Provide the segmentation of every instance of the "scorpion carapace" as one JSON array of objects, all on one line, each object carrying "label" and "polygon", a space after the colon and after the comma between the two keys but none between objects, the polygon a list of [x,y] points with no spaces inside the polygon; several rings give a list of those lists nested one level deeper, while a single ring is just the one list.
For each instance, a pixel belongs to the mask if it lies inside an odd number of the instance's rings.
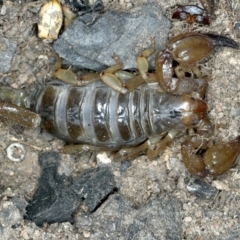
[{"label": "scorpion carapace", "polygon": [[[123,64],[116,55],[117,64],[98,74],[90,74],[82,77],[80,83],[75,74],[68,70],[60,70],[55,75],[72,84],[50,84],[40,87],[33,93],[29,95],[26,90],[13,90],[7,87],[0,87],[0,99],[7,102],[11,102],[23,107],[28,107],[32,106],[32,110],[40,114],[44,128],[55,136],[68,142],[75,143],[80,143],[80,145],[69,145],[64,148],[65,152],[88,150],[119,150],[113,159],[122,160],[132,158],[145,150],[149,159],[158,156],[179,132],[188,129],[189,133],[198,129],[197,134],[208,133],[207,138],[211,138],[211,123],[206,119],[207,107],[206,103],[199,99],[204,96],[207,85],[207,79],[202,77],[196,64],[209,55],[216,46],[238,47],[237,43],[232,40],[222,36],[211,35],[196,33],[184,33],[168,41],[166,49],[156,55],[156,74],[148,73],[148,65],[146,58],[155,51],[154,40],[151,48],[142,52],[139,56],[137,62],[140,74],[136,76],[131,73],[119,71]],[[197,149],[196,145],[204,145],[190,138],[182,146],[182,156],[187,169],[193,174],[203,176],[207,174],[217,175],[222,173],[231,166],[239,152],[239,146],[233,142],[220,144],[224,152],[219,147],[204,149],[205,153],[203,159],[196,155]],[[178,70],[174,69],[179,79],[173,79],[172,60],[179,62]],[[152,89],[147,83],[159,82],[160,87]],[[185,77],[181,70],[193,72],[192,77]],[[191,97],[192,90],[199,94],[197,100]],[[125,77],[126,82],[122,84],[116,75]],[[19,122],[16,116],[11,114],[11,120]],[[5,110],[0,106],[0,114],[6,115]],[[214,157],[217,148],[219,160]],[[98,77],[103,81],[95,81]],[[87,80],[87,84],[83,84],[83,80]],[[231,146],[232,151],[226,151]],[[22,109],[26,116],[27,111]],[[163,93],[164,89],[169,93]],[[94,82],[89,84],[89,80]],[[21,115],[21,111],[17,112]]]}]

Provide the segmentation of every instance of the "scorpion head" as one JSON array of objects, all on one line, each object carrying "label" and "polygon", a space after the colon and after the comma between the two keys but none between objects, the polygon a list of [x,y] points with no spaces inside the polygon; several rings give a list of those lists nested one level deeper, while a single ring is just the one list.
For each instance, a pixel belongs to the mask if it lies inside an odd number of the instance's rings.
[{"label": "scorpion head", "polygon": [[182,98],[183,98],[182,111],[184,113],[183,115],[184,117],[182,119],[183,124],[187,127],[191,127],[196,126],[199,122],[201,120],[205,118],[206,117],[207,109],[207,105],[204,101],[197,99],[195,99],[188,95],[183,95]]}]

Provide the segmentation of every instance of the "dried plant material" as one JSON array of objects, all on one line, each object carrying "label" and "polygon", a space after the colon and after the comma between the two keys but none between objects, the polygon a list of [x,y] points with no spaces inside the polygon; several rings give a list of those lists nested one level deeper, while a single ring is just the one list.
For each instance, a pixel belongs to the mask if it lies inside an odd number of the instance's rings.
[{"label": "dried plant material", "polygon": [[218,190],[223,190],[229,192],[230,190],[229,186],[223,182],[219,180],[215,180],[212,182],[212,186],[216,187]]},{"label": "dried plant material", "polygon": [[43,5],[40,10],[39,14],[40,20],[38,24],[38,37],[44,39],[45,42],[50,43],[58,38],[58,35],[63,23],[63,14],[61,4],[56,0],[51,0]]}]

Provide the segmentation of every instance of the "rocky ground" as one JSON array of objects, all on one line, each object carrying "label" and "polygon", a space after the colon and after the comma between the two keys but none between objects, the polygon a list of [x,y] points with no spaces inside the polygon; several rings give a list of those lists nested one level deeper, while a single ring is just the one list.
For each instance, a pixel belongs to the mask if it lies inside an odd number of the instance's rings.
[{"label": "rocky ground", "polygon": [[[23,128],[2,118],[0,124],[0,229],[1,239],[239,239],[240,185],[239,160],[227,173],[217,177],[204,179],[205,184],[189,174],[181,161],[180,144],[186,137],[184,134],[165,150],[162,156],[150,161],[143,155],[132,161],[117,162],[102,155],[95,156],[90,153],[74,155],[61,154],[61,150],[65,143],[53,137],[40,128],[34,129]],[[52,79],[52,71],[55,59],[53,44],[47,44],[37,37],[36,23],[38,22],[38,12],[43,2],[30,0],[16,1],[3,0],[0,9],[0,73],[1,83],[15,88],[32,87],[36,84],[43,84]],[[209,116],[216,127],[213,141],[225,141],[233,139],[239,135],[240,117],[240,60],[239,49],[221,48],[211,55],[207,61],[201,65],[201,70],[211,77],[205,100],[210,108]],[[222,1],[216,5],[210,26],[190,25],[171,18],[172,8],[178,4],[199,4],[199,1],[163,1],[159,0],[115,1],[103,0],[104,10],[128,13],[132,11],[140,12],[144,3],[159,5],[163,14],[153,12],[151,17],[160,19],[165,27],[161,40],[183,32],[196,31],[215,33],[227,36],[239,43],[240,4],[236,1]],[[19,162],[13,162],[7,156],[7,147],[14,142],[24,145],[25,158]],[[135,54],[148,46],[151,35],[157,34],[150,28],[144,26],[145,42],[137,45],[133,52]],[[52,213],[56,214],[52,218],[53,224],[41,224],[41,220]],[[196,196],[188,190],[204,187]],[[125,28],[122,34],[126,32],[130,42],[131,31]],[[67,222],[58,223],[60,214]],[[132,33],[134,43],[137,32],[133,28]],[[46,199],[39,200],[41,191]],[[49,157],[45,152],[55,153]],[[113,61],[109,52],[109,61]],[[86,172],[87,168],[93,170]]]}]

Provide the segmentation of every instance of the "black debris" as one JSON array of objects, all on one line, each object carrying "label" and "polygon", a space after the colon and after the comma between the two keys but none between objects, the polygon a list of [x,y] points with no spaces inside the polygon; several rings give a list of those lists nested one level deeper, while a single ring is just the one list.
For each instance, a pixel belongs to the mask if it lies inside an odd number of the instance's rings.
[{"label": "black debris", "polygon": [[81,201],[77,196],[77,195],[70,187],[71,183],[71,179],[67,178],[66,176],[62,176],[57,173],[57,169],[59,165],[60,157],[57,152],[48,152],[44,153],[39,153],[39,163],[42,168],[42,174],[39,181],[38,187],[32,199],[26,209],[26,219],[33,221],[38,225],[41,226],[45,223],[66,222],[73,222],[71,214],[79,205]]},{"label": "black debris", "polygon": [[66,3],[74,13],[79,14],[79,15],[89,13],[87,12],[98,11],[103,10],[103,4],[101,0],[96,0],[92,1],[88,0],[65,0]]},{"label": "black debris", "polygon": [[39,163],[42,168],[42,175],[39,180],[39,185],[32,199],[26,209],[26,219],[33,221],[38,225],[41,226],[45,223],[51,224],[57,222],[69,222],[73,223],[72,213],[83,201],[87,206],[89,211],[93,211],[95,209],[106,200],[109,194],[113,193],[116,188],[114,178],[111,172],[108,168],[92,169],[86,171],[73,183],[72,179],[63,175],[59,175],[57,171],[59,165],[60,157],[58,153],[54,152],[48,152],[39,154]]},{"label": "black debris", "polygon": [[74,183],[71,187],[78,195],[78,197],[84,199],[84,204],[89,208],[87,209],[91,212],[93,211],[103,203],[109,195],[113,193],[117,190],[116,185],[113,174],[111,172],[108,167],[102,167],[104,168],[94,169],[90,169],[80,176]]},{"label": "black debris", "polygon": [[215,197],[218,192],[217,188],[216,188],[209,184],[198,179],[197,179],[192,183],[187,185],[187,190],[191,193],[195,195],[197,197],[201,199],[206,200],[212,201]]}]

